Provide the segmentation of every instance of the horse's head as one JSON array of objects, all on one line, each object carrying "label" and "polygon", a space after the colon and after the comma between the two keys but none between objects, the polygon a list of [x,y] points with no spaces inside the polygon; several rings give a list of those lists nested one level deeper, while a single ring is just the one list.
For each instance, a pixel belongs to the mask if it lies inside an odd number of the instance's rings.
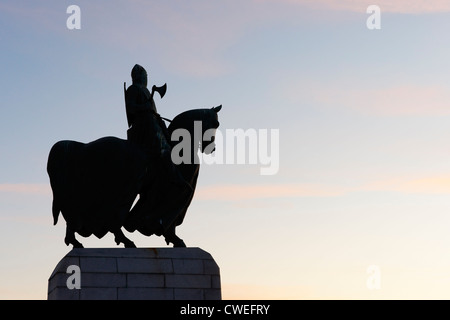
[{"label": "horse's head", "polygon": [[219,127],[218,114],[222,107],[221,105],[210,109],[195,109],[184,112],[175,117],[169,126],[168,129],[170,136],[176,129],[184,129],[188,131],[190,135],[190,140],[192,144],[192,150],[195,155],[199,146],[201,151],[206,154],[211,154],[215,149],[215,137],[216,129]]},{"label": "horse's head", "polygon": [[201,144],[200,148],[202,153],[209,154],[213,153],[215,150],[215,137],[216,131],[220,124],[218,120],[218,112],[221,110],[222,106],[221,106],[210,108],[212,109],[206,109],[204,113],[204,119],[202,122],[202,127]]}]

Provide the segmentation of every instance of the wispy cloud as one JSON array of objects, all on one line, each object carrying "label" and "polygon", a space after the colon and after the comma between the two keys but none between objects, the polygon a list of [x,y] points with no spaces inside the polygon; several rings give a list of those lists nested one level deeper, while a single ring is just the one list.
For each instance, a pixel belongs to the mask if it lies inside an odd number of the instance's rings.
[{"label": "wispy cloud", "polygon": [[[335,101],[343,105],[345,104],[356,110],[371,114],[388,115],[398,116],[403,115],[414,115],[418,116],[431,115],[446,115],[450,114],[450,89],[443,86],[427,86],[409,85],[404,85],[385,88],[361,91],[351,92],[346,96],[342,93],[334,95]],[[328,98],[334,98],[329,96]]]},{"label": "wispy cloud", "polygon": [[317,295],[312,288],[304,286],[288,286],[262,285],[240,284],[223,283],[222,287],[223,293],[223,298],[227,300],[239,300],[276,299],[274,300],[281,299],[289,300],[300,299],[316,299]]},{"label": "wispy cloud", "polygon": [[273,198],[302,197],[330,197],[343,195],[348,192],[348,189],[337,186],[313,184],[274,184],[270,185],[216,185],[198,188],[195,195],[196,198],[204,200],[219,200],[234,201],[264,198],[264,199]]},{"label": "wispy cloud", "polygon": [[444,174],[440,176],[406,177],[393,177],[389,179],[383,179],[364,182],[350,186],[341,186],[334,184],[312,184],[314,183],[251,185],[215,185],[197,188],[195,198],[201,200],[230,201],[237,201],[261,199],[279,199],[309,197],[338,197],[347,195],[358,192],[396,192],[406,194],[450,194],[450,174]]},{"label": "wispy cloud", "polygon": [[[363,192],[382,191],[421,194],[450,194],[450,174],[446,173],[438,176],[406,177],[393,177],[389,179],[385,179],[369,181],[352,186],[322,183],[311,183],[267,184],[263,185],[257,184],[237,184],[215,185],[198,187],[195,192],[195,198],[201,200],[237,201],[248,200],[278,198],[278,199],[304,197],[335,197],[344,196],[354,192]],[[12,193],[48,196],[52,194],[51,188],[49,184],[0,184],[0,193]]]},{"label": "wispy cloud", "polygon": [[[444,85],[424,85],[410,84],[394,85],[389,87],[369,88],[355,88],[351,85],[345,86],[341,84],[334,85],[316,84],[303,84],[287,89],[286,95],[293,101],[298,101],[302,99],[308,99],[326,107],[333,108],[345,108],[360,113],[373,116],[438,116],[450,114],[450,88]],[[299,94],[298,88],[307,86],[308,90],[304,90],[302,94]]]},{"label": "wispy cloud", "polygon": [[0,221],[5,222],[23,224],[35,225],[44,226],[48,226],[53,224],[53,218],[52,218],[50,210],[49,209],[48,215],[45,216],[41,215],[31,216],[33,215],[19,215],[7,214],[3,213],[0,217]]},{"label": "wispy cloud", "polygon": [[211,77],[226,74],[234,71],[232,62],[225,58],[227,50],[238,42],[244,35],[252,30],[257,26],[273,19],[270,11],[256,6],[253,1],[234,1],[218,2],[194,1],[187,3],[186,1],[154,2],[137,0],[132,2],[123,2],[113,1],[105,7],[103,3],[92,3],[80,5],[83,15],[84,22],[81,32],[86,37],[97,43],[102,42],[124,50],[128,50],[138,57],[145,57],[155,63],[163,65],[165,69],[185,75],[197,77]]},{"label": "wispy cloud", "polygon": [[386,191],[399,192],[409,194],[450,194],[450,174],[444,174],[441,176],[430,176],[414,178],[395,178],[371,182],[362,187],[361,190],[368,191]]},{"label": "wispy cloud", "polygon": [[0,193],[18,193],[23,194],[44,195],[51,195],[51,189],[49,184],[32,184],[21,183],[17,184],[0,184]]}]

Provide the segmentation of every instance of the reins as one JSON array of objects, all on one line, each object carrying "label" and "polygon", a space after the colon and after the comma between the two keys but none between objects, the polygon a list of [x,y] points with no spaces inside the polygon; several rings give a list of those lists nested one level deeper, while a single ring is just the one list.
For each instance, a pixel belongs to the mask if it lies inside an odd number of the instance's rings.
[{"label": "reins", "polygon": [[160,118],[170,123],[173,121],[171,120],[160,116]]}]

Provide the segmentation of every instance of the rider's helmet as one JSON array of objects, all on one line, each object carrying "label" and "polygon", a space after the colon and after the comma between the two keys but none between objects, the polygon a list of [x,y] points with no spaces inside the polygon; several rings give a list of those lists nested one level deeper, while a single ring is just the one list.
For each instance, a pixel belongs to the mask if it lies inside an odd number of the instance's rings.
[{"label": "rider's helmet", "polygon": [[146,87],[147,85],[147,73],[145,69],[141,66],[137,64],[132,68],[131,75],[133,84],[140,85]]}]

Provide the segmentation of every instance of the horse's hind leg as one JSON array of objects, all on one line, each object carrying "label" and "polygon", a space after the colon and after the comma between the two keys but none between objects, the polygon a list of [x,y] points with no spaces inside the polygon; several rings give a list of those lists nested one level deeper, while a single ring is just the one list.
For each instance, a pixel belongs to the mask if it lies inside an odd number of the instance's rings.
[{"label": "horse's hind leg", "polygon": [[183,240],[176,235],[175,230],[175,226],[171,226],[163,235],[167,244],[172,243],[173,243],[174,247],[186,247],[186,245]]},{"label": "horse's hind leg", "polygon": [[124,243],[126,249],[127,248],[136,248],[136,246],[133,241],[132,241],[125,236],[120,228],[117,231],[113,232],[115,236],[115,241],[118,246],[120,243]]},{"label": "horse's hind leg", "polygon": [[74,248],[83,248],[83,245],[75,239],[75,233],[72,229],[71,230],[67,224],[66,226],[66,233],[65,238],[64,240],[66,245],[68,245],[72,244]]}]

